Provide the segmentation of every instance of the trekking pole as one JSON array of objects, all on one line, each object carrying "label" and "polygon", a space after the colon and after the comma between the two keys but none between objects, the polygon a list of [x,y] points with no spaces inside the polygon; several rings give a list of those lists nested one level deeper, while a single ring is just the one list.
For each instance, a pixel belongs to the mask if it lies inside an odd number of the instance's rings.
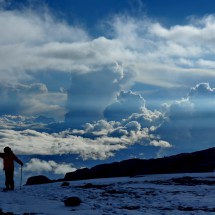
[{"label": "trekking pole", "polygon": [[21,169],[20,172],[21,170],[20,174],[21,172],[20,185],[20,189],[21,191],[22,181],[22,167],[21,165]]}]

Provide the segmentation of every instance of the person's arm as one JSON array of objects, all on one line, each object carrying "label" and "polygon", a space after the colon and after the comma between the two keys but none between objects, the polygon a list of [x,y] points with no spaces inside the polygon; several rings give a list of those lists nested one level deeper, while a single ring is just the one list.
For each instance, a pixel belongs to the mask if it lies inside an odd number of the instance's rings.
[{"label": "person's arm", "polygon": [[14,154],[14,160],[19,164],[22,166],[23,166],[23,162],[19,159],[17,157],[14,153],[13,156]]},{"label": "person's arm", "polygon": [[0,153],[0,158],[3,158],[4,157],[4,153]]}]

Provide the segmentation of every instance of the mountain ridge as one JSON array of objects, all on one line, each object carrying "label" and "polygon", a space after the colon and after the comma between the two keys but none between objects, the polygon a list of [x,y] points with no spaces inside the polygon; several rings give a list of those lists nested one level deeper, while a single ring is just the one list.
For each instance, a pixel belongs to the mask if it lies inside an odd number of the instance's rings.
[{"label": "mountain ridge", "polygon": [[61,181],[70,181],[90,179],[103,178],[134,176],[142,175],[155,174],[187,173],[213,172],[215,169],[215,147],[203,150],[190,153],[182,153],[161,158],[143,159],[135,158],[112,163],[102,164],[97,165],[91,168],[86,168],[78,169],[73,172],[69,172],[65,174],[64,178],[56,180],[51,180],[44,176],[34,176],[27,179],[26,185],[49,183]]},{"label": "mountain ridge", "polygon": [[148,174],[160,174],[179,173],[210,172],[214,171],[215,167],[215,147],[203,150],[190,153],[182,153],[175,155],[170,156],[161,158],[145,159],[141,159],[135,158],[107,164],[103,164],[97,165],[91,168],[87,168],[79,169],[73,172],[66,173],[66,174],[63,180],[70,180],[68,181],[85,179],[104,178],[115,177],[132,176]]}]

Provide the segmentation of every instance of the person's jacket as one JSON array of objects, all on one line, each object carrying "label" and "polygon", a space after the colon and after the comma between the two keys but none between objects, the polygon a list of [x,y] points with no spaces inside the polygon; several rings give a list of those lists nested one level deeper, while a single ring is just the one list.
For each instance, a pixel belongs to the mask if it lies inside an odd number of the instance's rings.
[{"label": "person's jacket", "polygon": [[13,152],[11,153],[0,153],[0,156],[3,160],[3,166],[4,170],[8,170],[9,169],[13,170],[14,168],[14,161],[15,161],[21,165],[23,165],[23,162],[17,158],[15,154]]}]

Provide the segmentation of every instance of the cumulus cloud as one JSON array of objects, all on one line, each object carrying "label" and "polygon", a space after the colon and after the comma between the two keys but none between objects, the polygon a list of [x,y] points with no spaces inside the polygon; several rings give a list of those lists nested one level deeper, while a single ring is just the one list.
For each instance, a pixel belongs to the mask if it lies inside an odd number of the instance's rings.
[{"label": "cumulus cloud", "polygon": [[158,141],[154,140],[150,142],[150,145],[157,147],[161,147],[166,148],[172,147],[170,143],[166,141],[160,140]]},{"label": "cumulus cloud", "polygon": [[142,128],[147,127],[157,127],[165,121],[165,114],[160,111],[156,110],[152,111],[150,110],[145,107],[138,113],[133,113],[126,119],[125,119],[122,121],[124,124],[130,122],[130,121],[134,121],[138,122],[141,126]]},{"label": "cumulus cloud", "polygon": [[188,95],[189,99],[194,100],[199,98],[200,96],[203,100],[204,98],[208,99],[207,98],[215,95],[215,89],[210,87],[209,83],[199,83],[201,84],[197,84],[195,87],[191,88],[191,89]]},{"label": "cumulus cloud", "polygon": [[133,113],[139,113],[145,106],[145,101],[141,96],[140,94],[136,94],[131,91],[127,92],[123,91],[121,91],[119,95],[117,97],[117,101],[114,103],[110,105],[105,109],[104,114],[105,118],[110,121],[112,120],[119,121],[130,116]]},{"label": "cumulus cloud", "polygon": [[[158,111],[151,111],[145,107],[145,101],[139,94],[129,91],[127,92],[123,91],[118,98],[120,103],[120,108],[125,108],[126,111],[122,111],[122,117],[119,109],[112,108],[111,113],[113,116],[117,113],[119,120],[117,121],[103,119],[95,121],[84,123],[82,129],[79,128],[64,130],[58,133],[47,133],[49,128],[46,123],[52,123],[51,118],[37,117],[28,117],[5,115],[0,118],[1,125],[0,136],[2,147],[9,144],[16,151],[21,154],[55,155],[60,154],[75,154],[84,159],[105,159],[113,156],[117,151],[128,148],[135,144],[138,144],[142,146],[152,146],[167,147],[157,134],[155,134],[155,131],[165,119],[163,114]],[[129,106],[134,108],[127,109],[128,104]]]},{"label": "cumulus cloud", "polygon": [[215,94],[215,90],[207,83],[201,83],[190,89],[187,97],[175,102],[167,107],[167,113],[166,111],[167,120],[155,131],[160,135],[161,139],[165,140],[171,143],[173,146],[172,150],[175,150],[175,152],[183,151],[187,152],[188,151],[198,150],[215,146],[214,145],[214,132],[215,106],[214,98]]},{"label": "cumulus cloud", "polygon": [[56,163],[55,161],[51,160],[47,161],[35,158],[32,158],[24,167],[23,169],[25,172],[38,173],[53,172],[51,173],[62,175],[66,174],[68,172],[72,172],[76,170],[71,164],[63,163]]},{"label": "cumulus cloud", "polygon": [[[151,146],[150,142],[154,140],[158,141],[158,144],[155,146],[166,147],[161,141],[160,143],[160,138],[154,134],[155,127],[151,126],[150,128],[146,127],[142,127],[138,121],[125,121],[119,122],[100,120],[95,122],[86,124],[83,130],[74,129],[72,130],[67,130],[57,133],[47,133],[28,129],[16,130],[16,131],[8,128],[0,130],[0,137],[1,141],[0,145],[2,148],[6,145],[11,146],[17,154],[32,155],[36,154],[41,155],[75,154],[85,160],[88,159],[106,159],[113,156],[117,151],[128,148],[136,143],[145,146]],[[10,119],[10,126],[13,116],[4,119]],[[15,117],[14,124],[16,119],[19,124],[20,122],[20,118],[18,121]]]}]

